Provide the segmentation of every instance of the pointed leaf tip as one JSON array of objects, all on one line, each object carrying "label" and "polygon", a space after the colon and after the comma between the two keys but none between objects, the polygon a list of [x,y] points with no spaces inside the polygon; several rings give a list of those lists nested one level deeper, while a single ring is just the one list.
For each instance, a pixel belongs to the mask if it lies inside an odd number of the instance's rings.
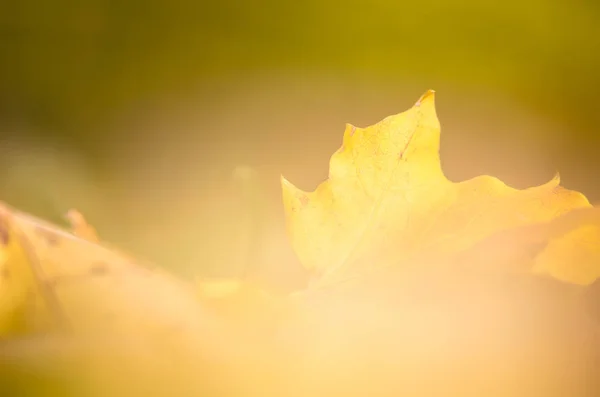
[{"label": "pointed leaf tip", "polygon": [[435,98],[435,91],[431,89],[429,89],[423,94],[415,104],[417,107],[422,105],[423,103],[428,102],[434,102]]},{"label": "pointed leaf tip", "polygon": [[351,136],[354,135],[355,131],[356,131],[357,127],[349,123],[346,123],[345,128],[345,133],[347,133]]}]

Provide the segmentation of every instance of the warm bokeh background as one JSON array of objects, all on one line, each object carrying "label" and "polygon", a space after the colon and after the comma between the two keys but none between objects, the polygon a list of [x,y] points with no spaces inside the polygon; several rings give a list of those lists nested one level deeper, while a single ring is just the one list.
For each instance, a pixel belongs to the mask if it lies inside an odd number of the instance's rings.
[{"label": "warm bokeh background", "polygon": [[[137,254],[188,274],[239,275],[251,261],[258,271],[297,286],[303,277],[285,238],[279,192],[279,173],[308,190],[327,176],[328,157],[339,147],[345,121],[362,127],[408,108],[429,87],[437,90],[438,113],[442,124],[442,157],[449,179],[460,180],[484,173],[496,175],[517,188],[544,183],[560,170],[564,186],[585,192],[592,201],[600,201],[600,188],[596,176],[600,168],[600,115],[597,98],[600,82],[600,4],[594,1],[541,0],[496,2],[408,1],[382,0],[355,3],[336,1],[237,1],[201,2],[189,0],[65,1],[23,0],[0,4],[0,197],[11,204],[58,222],[70,206],[82,210],[105,238]],[[247,204],[247,192],[233,175],[237,166],[255,167],[266,205]]]}]

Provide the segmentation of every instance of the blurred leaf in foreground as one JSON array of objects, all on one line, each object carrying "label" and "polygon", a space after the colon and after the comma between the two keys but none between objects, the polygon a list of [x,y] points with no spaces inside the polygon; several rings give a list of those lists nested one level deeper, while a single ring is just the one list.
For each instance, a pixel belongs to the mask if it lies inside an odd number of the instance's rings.
[{"label": "blurred leaf in foreground", "polygon": [[[0,292],[0,320],[5,334],[19,333],[18,338],[9,338],[0,348],[0,353],[19,365],[48,368],[61,374],[60,378],[67,379],[76,391],[86,396],[121,395],[225,395],[240,387],[245,387],[260,378],[253,374],[261,365],[248,366],[247,361],[256,347],[237,342],[232,336],[233,331],[199,300],[194,286],[177,279],[159,269],[132,262],[131,258],[95,242],[80,238],[44,221],[6,207],[1,214],[2,230],[8,239],[0,251],[3,269],[8,269],[13,277],[4,278]],[[238,365],[243,368],[235,383],[225,381]]]}]

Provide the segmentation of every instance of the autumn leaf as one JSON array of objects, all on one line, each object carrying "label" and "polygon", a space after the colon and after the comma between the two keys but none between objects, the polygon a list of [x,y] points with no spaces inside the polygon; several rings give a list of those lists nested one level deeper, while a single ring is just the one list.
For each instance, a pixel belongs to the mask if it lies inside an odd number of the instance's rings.
[{"label": "autumn leaf", "polygon": [[[288,232],[295,251],[305,266],[313,272],[318,283],[325,284],[350,278],[375,266],[407,266],[421,256],[432,258],[443,258],[464,250],[497,231],[550,220],[573,209],[589,207],[589,202],[583,194],[563,188],[557,176],[543,185],[522,190],[515,189],[490,176],[481,176],[459,183],[453,183],[446,178],[441,167],[439,153],[440,125],[436,115],[433,91],[428,91],[407,111],[387,118],[367,128],[359,128],[348,124],[344,133],[342,147],[330,159],[329,178],[312,192],[301,191],[282,177],[283,199],[286,215]],[[591,271],[592,276],[598,276],[600,265]]]},{"label": "autumn leaf", "polygon": [[[2,248],[0,254],[0,339],[12,337],[29,332],[33,329],[38,328],[40,324],[46,322],[44,327],[48,329],[52,327],[51,323],[56,324],[60,317],[60,313],[55,313],[54,319],[48,316],[48,311],[56,308],[53,295],[39,283],[40,275],[40,269],[34,266],[30,266],[30,258],[25,247],[20,242],[22,237],[17,229],[13,227],[12,218],[10,212],[0,207],[0,232]],[[41,303],[47,308],[46,315],[32,315],[33,308],[39,307]]]},{"label": "autumn leaf", "polygon": [[[110,317],[114,320],[111,326],[115,333],[121,326],[123,331],[135,324],[168,329],[185,320],[187,328],[201,329],[205,326],[200,318],[186,315],[197,310],[197,301],[193,287],[167,274],[159,269],[135,263],[128,257],[88,240],[77,237],[55,226],[26,214],[11,209],[4,210],[3,217],[9,236],[20,237],[9,240],[1,252],[6,255],[7,263],[16,269],[35,269],[34,277],[37,285],[46,290],[63,313],[64,319],[74,331],[95,330]],[[151,291],[168,298],[168,302],[155,302],[150,297]],[[8,285],[26,284],[22,278],[15,277],[7,280]],[[153,316],[148,316],[142,305],[146,305]],[[12,243],[15,247],[12,253],[6,250]],[[43,308],[30,307],[35,312]],[[40,314],[33,313],[32,318]]]},{"label": "autumn leaf", "polygon": [[530,272],[548,275],[560,280],[582,285],[589,285],[600,276],[600,207],[581,207],[548,221],[498,231],[479,241],[469,248],[453,257],[452,261],[455,266],[474,267],[496,273],[521,273]]},{"label": "autumn leaf", "polygon": [[[167,273],[159,268],[133,261],[131,257],[84,238],[80,238],[52,224],[5,206],[0,213],[0,234],[5,237],[0,242],[0,269],[5,274],[0,285],[0,337],[5,337],[6,343],[0,344],[0,360],[38,368],[39,364],[64,374],[85,396],[120,395],[224,395],[239,387],[247,387],[261,377],[253,375],[260,366],[248,367],[248,360],[256,357],[254,350],[260,348],[234,338],[235,331],[200,299],[194,286]],[[236,383],[228,383],[225,378],[239,371]],[[197,377],[201,372],[207,377]]]}]

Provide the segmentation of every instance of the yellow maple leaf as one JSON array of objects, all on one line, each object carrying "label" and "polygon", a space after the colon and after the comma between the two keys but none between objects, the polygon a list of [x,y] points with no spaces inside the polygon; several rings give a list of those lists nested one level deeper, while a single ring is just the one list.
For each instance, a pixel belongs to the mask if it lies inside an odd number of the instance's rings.
[{"label": "yellow maple leaf", "polygon": [[475,244],[452,258],[451,263],[455,266],[478,267],[483,270],[502,273],[513,272],[521,273],[528,272],[547,274],[557,279],[575,284],[588,285],[595,281],[600,275],[600,207],[582,207],[548,221],[499,231],[479,241]]},{"label": "yellow maple leaf", "polygon": [[287,228],[293,247],[304,265],[315,273],[316,278],[322,284],[349,277],[372,266],[406,265],[420,255],[443,257],[463,250],[496,231],[550,220],[573,209],[591,206],[583,194],[560,187],[558,175],[544,185],[522,190],[515,189],[490,176],[481,176],[459,183],[450,182],[442,171],[439,154],[440,128],[434,105],[434,91],[430,90],[423,95],[412,108],[402,113],[388,117],[376,124],[366,128],[360,128],[347,124],[344,134],[342,147],[330,158],[329,178],[312,192],[301,191],[282,177],[283,200],[286,213]]}]

